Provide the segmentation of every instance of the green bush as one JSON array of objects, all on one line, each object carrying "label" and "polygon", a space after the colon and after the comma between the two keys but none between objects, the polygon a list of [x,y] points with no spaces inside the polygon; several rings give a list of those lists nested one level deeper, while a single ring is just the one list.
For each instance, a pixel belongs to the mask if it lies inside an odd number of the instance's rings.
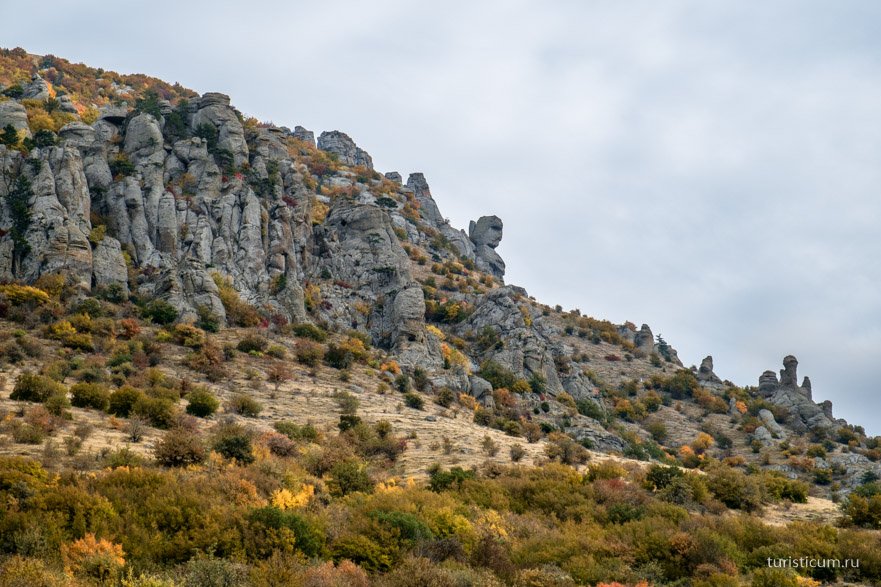
[{"label": "green bush", "polygon": [[188,404],[185,411],[189,414],[202,418],[208,417],[216,412],[220,405],[219,400],[208,390],[204,388],[199,388],[190,392],[187,397]]},{"label": "green bush", "polygon": [[254,334],[249,334],[238,343],[236,348],[241,352],[248,353],[254,352],[259,353],[265,352],[268,346],[267,340],[261,336]]},{"label": "green bush", "polygon": [[145,307],[142,313],[143,317],[151,320],[155,323],[161,325],[167,325],[173,323],[178,317],[178,311],[170,304],[163,300],[154,300]]},{"label": "green bush", "polygon": [[275,430],[293,440],[303,440],[313,442],[317,440],[318,436],[318,430],[311,424],[306,424],[301,426],[289,421],[276,421],[274,425]]},{"label": "green bush", "polygon": [[373,488],[373,483],[369,476],[363,463],[356,460],[346,460],[335,464],[331,469],[330,472],[332,478],[329,484],[332,494],[342,496],[357,492],[371,492]]},{"label": "green bush", "polygon": [[348,369],[354,361],[355,357],[349,350],[342,346],[341,346],[332,343],[328,345],[324,358],[328,365],[337,369]]},{"label": "green bush", "polygon": [[487,360],[482,363],[479,370],[478,375],[489,382],[494,389],[506,388],[511,389],[517,381],[516,377],[511,371],[500,364],[492,360]]},{"label": "green bush", "polygon": [[98,410],[104,411],[108,409],[110,402],[110,393],[106,386],[98,383],[77,383],[70,388],[71,396],[71,404],[76,407],[85,408],[92,408]]},{"label": "green bush", "polygon": [[708,488],[714,497],[730,508],[748,511],[754,511],[762,504],[762,489],[758,481],[753,477],[747,476],[741,471],[724,466],[718,466],[707,472],[706,479]]},{"label": "green bush", "polygon": [[256,399],[244,394],[237,394],[229,400],[227,408],[230,412],[238,414],[247,417],[257,417],[262,410],[262,406]]},{"label": "green bush", "polygon": [[130,386],[125,386],[116,390],[110,394],[108,413],[122,417],[129,417],[134,407],[137,403],[144,395],[141,391]]},{"label": "green bush", "polygon": [[226,425],[219,430],[212,445],[213,450],[228,459],[234,460],[241,464],[248,464],[254,461],[252,449],[251,436],[249,432],[242,427],[234,424]]},{"label": "green bush", "polygon": [[319,327],[309,323],[300,323],[292,326],[291,330],[295,336],[310,339],[320,343],[325,341],[327,339],[327,335],[326,331]]},{"label": "green bush", "polygon": [[12,400],[36,402],[43,403],[50,397],[57,394],[66,394],[66,390],[64,386],[57,382],[45,376],[26,371],[22,373],[17,377],[16,382],[10,397]]},{"label": "green bush", "polygon": [[288,529],[294,536],[294,543],[297,549],[308,557],[317,557],[323,555],[326,540],[322,531],[311,524],[298,514],[281,510],[275,507],[264,507],[252,511],[248,518],[251,523],[275,530]]},{"label": "green bush", "polygon": [[406,405],[411,408],[418,410],[422,410],[424,406],[424,401],[421,395],[413,392],[409,392],[404,395],[404,400]]},{"label": "green bush", "polygon": [[133,405],[131,413],[147,421],[153,426],[157,428],[166,429],[170,428],[173,424],[177,415],[175,403],[167,398],[142,396]]}]

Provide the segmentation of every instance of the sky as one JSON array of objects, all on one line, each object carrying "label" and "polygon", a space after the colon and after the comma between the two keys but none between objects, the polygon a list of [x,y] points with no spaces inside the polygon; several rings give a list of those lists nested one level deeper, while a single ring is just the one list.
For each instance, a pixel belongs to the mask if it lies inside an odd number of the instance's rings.
[{"label": "sky", "polygon": [[428,2],[397,0],[300,2],[149,1],[81,2],[0,0],[0,22],[6,22],[0,43],[124,73],[145,73],[198,90],[226,92],[243,113],[284,126],[344,131],[371,154],[378,171],[424,172],[442,212],[460,229],[483,214],[502,217],[505,236],[498,250],[507,263],[506,282],[523,286],[540,301],[618,322],[647,323],[672,344],[687,367],[711,353],[718,376],[753,386],[764,369],[779,370],[785,354],[799,357],[799,376],[810,375],[816,401],[832,399],[835,414],[881,435],[881,392],[876,384],[881,353],[881,50],[881,4],[872,0],[666,1],[506,0]]}]

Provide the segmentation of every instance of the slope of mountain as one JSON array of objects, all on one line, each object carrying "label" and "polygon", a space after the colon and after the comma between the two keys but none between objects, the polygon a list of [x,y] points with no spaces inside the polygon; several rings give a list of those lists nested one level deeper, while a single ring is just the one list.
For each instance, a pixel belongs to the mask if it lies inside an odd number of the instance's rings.
[{"label": "slope of mountain", "polygon": [[[249,426],[273,454],[284,456],[278,431],[314,424],[327,436],[357,428],[379,448],[360,457],[389,456],[389,463],[371,470],[374,480],[408,476],[441,479],[433,463],[450,466],[501,467],[512,459],[540,466],[549,459],[577,466],[598,453],[612,455],[644,484],[646,474],[636,461],[660,463],[763,480],[765,498],[803,499],[808,489],[814,498],[843,498],[853,492],[870,507],[881,472],[879,440],[833,416],[831,402],[814,403],[809,378],[798,384],[796,358],[787,356],[779,376],[767,370],[755,386],[741,387],[715,376],[711,356],[687,369],[671,346],[646,325],[617,324],[537,302],[523,288],[504,283],[505,263],[495,250],[503,237],[503,220],[490,214],[471,222],[467,232],[449,225],[421,173],[377,172],[368,153],[345,134],[274,126],[244,116],[220,93],[197,94],[144,76],[123,76],[17,50],[0,51],[0,318],[8,340],[0,350],[8,372],[1,405],[7,410],[0,451],[43,459],[47,467],[91,469],[103,466],[112,447],[140,435],[123,458],[127,466],[161,455],[165,436],[185,427],[190,433],[221,434],[223,427]],[[85,442],[68,426],[64,442],[73,447],[66,456],[43,447],[37,420],[65,415],[102,431]],[[655,569],[652,573],[590,573],[517,585],[565,585],[619,577],[664,582],[672,573]],[[197,404],[195,396],[223,399],[223,411],[233,417],[179,421],[174,411]],[[409,439],[406,451],[391,442],[387,424]],[[339,485],[338,475],[317,466],[310,474]],[[36,399],[50,407],[35,415],[22,400]],[[493,569],[494,575],[511,584],[517,573]],[[713,507],[734,507],[718,492]],[[358,558],[341,547],[334,560]]]}]

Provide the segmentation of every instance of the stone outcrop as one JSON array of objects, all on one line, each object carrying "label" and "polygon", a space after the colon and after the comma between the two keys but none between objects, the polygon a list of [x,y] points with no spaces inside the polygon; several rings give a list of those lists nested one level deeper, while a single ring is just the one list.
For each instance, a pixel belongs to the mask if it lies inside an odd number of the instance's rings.
[{"label": "stone outcrop", "polygon": [[716,376],[713,370],[713,360],[712,356],[707,356],[702,361],[696,375],[698,380],[705,383],[721,383],[720,378]]},{"label": "stone outcrop", "polygon": [[23,87],[22,99],[27,99],[43,101],[50,99],[50,89],[46,81],[39,75],[35,74],[32,77],[30,82]]},{"label": "stone outcrop", "polygon": [[303,127],[298,125],[294,129],[292,133],[293,138],[298,140],[303,141],[313,146],[316,144],[314,134],[312,131],[308,130]]},{"label": "stone outcrop", "polygon": [[24,106],[12,100],[0,102],[0,130],[4,129],[7,125],[10,125],[22,134],[26,136],[30,137],[31,133],[28,125],[27,112]]},{"label": "stone outcrop", "polygon": [[345,133],[338,131],[326,131],[321,133],[318,139],[318,148],[336,155],[339,161],[345,165],[352,166],[364,166],[370,169],[373,169],[372,159],[368,153],[357,146],[353,140]]},{"label": "stone outcrop", "polygon": [[468,235],[475,248],[477,267],[492,274],[499,279],[503,278],[505,271],[505,263],[495,250],[500,243],[503,235],[503,224],[501,219],[496,216],[485,216],[470,223]]},{"label": "stone outcrop", "polygon": [[825,412],[823,408],[812,401],[810,387],[806,388],[797,386],[797,359],[790,355],[784,358],[784,368],[780,372],[780,381],[773,371],[765,371],[759,379],[759,391],[768,401],[785,409],[788,414],[786,424],[797,432],[804,432],[821,429],[831,430],[838,425]]},{"label": "stone outcrop", "polygon": [[229,151],[232,154],[236,167],[248,162],[248,147],[245,139],[243,127],[236,112],[230,105],[229,96],[219,93],[211,92],[203,95],[198,102],[198,108],[192,119],[192,126],[197,129],[204,124],[209,124],[216,128],[218,133],[217,140],[217,148]]},{"label": "stone outcrop", "polygon": [[655,351],[654,350],[655,339],[651,329],[647,324],[642,324],[641,329],[634,334],[634,344],[637,349],[648,355]]}]

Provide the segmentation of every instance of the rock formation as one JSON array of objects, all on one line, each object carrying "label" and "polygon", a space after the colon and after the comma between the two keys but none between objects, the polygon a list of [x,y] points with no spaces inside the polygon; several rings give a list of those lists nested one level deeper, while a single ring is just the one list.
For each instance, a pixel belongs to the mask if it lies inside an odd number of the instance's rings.
[{"label": "rock formation", "polygon": [[479,268],[490,273],[499,278],[503,278],[505,271],[505,263],[495,250],[501,242],[503,231],[503,224],[501,219],[496,216],[484,216],[470,223],[468,235],[475,248],[476,261]]},{"label": "rock formation", "polygon": [[338,131],[327,131],[320,134],[318,141],[318,148],[336,155],[342,164],[350,166],[364,166],[370,169],[373,169],[372,159],[368,153],[357,146],[351,138],[345,133]]},{"label": "rock formation", "polygon": [[702,361],[696,375],[698,380],[705,383],[721,383],[721,380],[716,375],[713,370],[713,356],[707,356]]},{"label": "rock formation", "polygon": [[812,401],[810,387],[798,387],[797,382],[797,360],[794,356],[790,355],[783,360],[784,368],[780,372],[780,382],[773,371],[765,371],[759,379],[759,391],[768,401],[785,409],[789,415],[787,419],[787,425],[798,432],[804,432],[821,429],[833,429],[837,424],[825,412],[823,408]]}]

